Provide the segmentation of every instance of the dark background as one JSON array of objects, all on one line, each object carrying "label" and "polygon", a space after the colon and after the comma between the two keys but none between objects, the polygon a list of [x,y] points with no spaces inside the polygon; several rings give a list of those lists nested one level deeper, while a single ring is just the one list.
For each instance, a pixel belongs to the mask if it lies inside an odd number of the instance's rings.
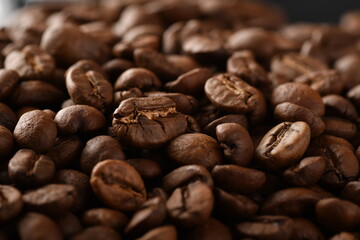
[{"label": "dark background", "polygon": [[264,2],[272,2],[277,4],[283,7],[289,18],[289,21],[300,21],[323,22],[338,22],[339,19],[342,13],[352,10],[360,10],[360,0],[272,0],[268,0]]}]

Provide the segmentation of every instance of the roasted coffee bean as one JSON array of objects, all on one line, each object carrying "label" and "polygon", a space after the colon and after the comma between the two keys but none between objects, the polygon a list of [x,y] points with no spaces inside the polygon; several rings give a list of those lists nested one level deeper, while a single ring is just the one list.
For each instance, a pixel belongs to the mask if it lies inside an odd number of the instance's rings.
[{"label": "roasted coffee bean", "polygon": [[304,122],[297,122],[293,123],[289,122],[284,122],[279,124],[270,130],[263,138],[258,146],[255,151],[255,156],[257,160],[269,170],[280,170],[290,166],[291,165],[301,158],[301,157],[305,152],[309,144],[310,140],[310,129],[309,125]]},{"label": "roasted coffee bean", "polygon": [[359,76],[360,70],[358,66],[360,62],[360,57],[356,54],[349,54],[340,58],[336,61],[334,67],[335,65],[336,70],[339,71],[344,81],[345,85],[346,88],[349,89],[359,84],[360,84],[360,78]]},{"label": "roasted coffee bean", "polygon": [[102,21],[97,21],[88,23],[80,25],[80,29],[81,31],[89,35],[97,40],[109,46],[114,44],[117,40],[117,39],[115,35],[112,31],[111,29],[106,22]]},{"label": "roasted coffee bean", "polygon": [[3,223],[16,216],[20,213],[22,209],[23,203],[21,196],[21,192],[17,189],[13,187],[6,185],[0,185],[0,222]]},{"label": "roasted coffee bean", "polygon": [[221,217],[227,219],[234,220],[238,220],[249,219],[255,216],[257,212],[259,207],[254,201],[247,197],[243,195],[228,192],[224,191],[219,188],[215,188],[214,194],[215,198],[215,213]]},{"label": "roasted coffee bean", "polygon": [[140,89],[136,88],[130,88],[132,89],[122,91],[118,91],[114,92],[114,104],[118,105],[123,101],[130,98],[135,98],[142,97],[143,95],[142,91]]},{"label": "roasted coffee bean", "polygon": [[56,125],[53,119],[49,115],[42,111],[38,110],[34,110],[26,113],[21,116],[14,130],[14,137],[16,141],[20,146],[24,148],[28,148],[40,153],[48,151],[54,144],[56,139],[57,134],[57,130]]},{"label": "roasted coffee bean", "polygon": [[284,216],[271,216],[266,215],[262,216],[256,217],[249,221],[245,222],[238,223],[236,226],[236,230],[242,238],[257,239],[261,239],[274,240],[279,239],[286,240],[291,239],[292,231],[294,223],[293,223],[292,219]]},{"label": "roasted coffee bean", "polygon": [[284,122],[287,121],[291,122],[302,121],[306,122],[309,126],[311,131],[311,136],[314,137],[318,136],[323,133],[325,129],[325,125],[322,119],[313,112],[307,108],[290,102],[285,102],[277,105],[274,110],[274,117],[276,120]]},{"label": "roasted coffee bean", "polygon": [[313,89],[317,91],[320,95],[335,94],[340,94],[342,91],[344,87],[344,83],[340,76],[340,75],[337,71],[333,70],[325,70],[323,71],[311,72],[301,75],[295,79],[294,78],[294,82],[302,83],[308,85]]},{"label": "roasted coffee bean", "polygon": [[342,232],[340,233],[335,235],[330,238],[329,240],[356,240],[360,238],[358,237],[360,237],[358,233]]},{"label": "roasted coffee bean", "polygon": [[61,215],[71,207],[76,197],[76,191],[74,187],[70,185],[60,184],[49,184],[35,190],[25,193],[22,198],[26,207],[31,211],[36,211],[51,215]]},{"label": "roasted coffee bean", "polygon": [[359,226],[360,222],[360,208],[355,204],[351,202],[345,200],[341,200],[336,198],[328,198],[320,201],[316,204],[316,214],[317,220],[324,230],[330,232],[335,232],[346,231],[354,229]]},{"label": "roasted coffee bean", "polygon": [[216,135],[222,149],[223,147],[224,155],[231,163],[236,164],[242,166],[247,166],[251,162],[253,155],[254,151],[254,147],[250,136],[246,129],[240,125],[235,123],[224,123],[216,126]]},{"label": "roasted coffee bean", "polygon": [[0,127],[1,125],[11,130],[13,130],[18,120],[17,117],[13,111],[13,110],[3,103],[0,102]]},{"label": "roasted coffee bean", "polygon": [[100,110],[105,110],[105,108],[111,104],[113,99],[113,89],[111,85],[102,73],[98,71],[101,68],[94,62],[86,60],[83,60],[78,62],[73,65],[67,70],[66,77],[66,86],[69,94],[71,98],[75,104],[84,104],[95,107]]},{"label": "roasted coffee bean", "polygon": [[132,166],[125,162],[120,160],[106,160],[98,163],[93,169],[90,181],[93,190],[98,197],[107,205],[122,211],[133,211],[139,207],[146,199],[146,190],[143,181],[137,171]]},{"label": "roasted coffee bean", "polygon": [[143,68],[130,68],[122,73],[119,77],[115,83],[114,88],[116,90],[127,90],[135,87],[140,89],[141,90],[156,90],[160,88],[161,87],[161,83],[159,79],[155,74],[148,70]]},{"label": "roasted coffee bean", "polygon": [[266,179],[265,173],[258,170],[243,167],[235,165],[218,165],[214,167],[211,173],[213,177],[216,186],[221,188],[227,191],[236,193],[241,194],[248,194],[253,193],[261,189],[265,183]]},{"label": "roasted coffee bean", "polygon": [[5,68],[7,69],[16,71],[19,75],[21,79],[27,80],[34,79],[46,80],[51,77],[55,69],[55,62],[52,56],[38,46],[34,45],[29,45],[25,47],[20,51],[16,50],[7,55],[4,63]]},{"label": "roasted coffee bean", "polygon": [[53,220],[46,216],[42,214],[37,213],[29,212],[22,217],[18,224],[18,229],[19,235],[21,240],[36,240],[40,239],[57,240],[63,240],[60,230]]},{"label": "roasted coffee bean", "polygon": [[199,239],[216,240],[216,239],[231,240],[233,239],[229,229],[228,228],[228,227],[217,220],[213,218],[209,218],[205,223],[190,230],[190,231],[186,232],[185,237],[186,239],[195,240]]},{"label": "roasted coffee bean", "polygon": [[122,59],[112,59],[104,64],[102,67],[103,72],[106,74],[111,82],[115,82],[120,75],[127,70],[135,67],[135,66],[132,62]]},{"label": "roasted coffee bean", "polygon": [[103,226],[94,226],[85,229],[81,232],[72,237],[71,240],[121,240],[121,238],[118,232],[113,229],[109,227]]},{"label": "roasted coffee bean", "polygon": [[216,76],[211,78],[206,82],[205,87],[205,92],[210,101],[215,105],[222,111],[233,113],[246,113],[250,112],[250,119],[254,121],[260,121],[264,116],[266,112],[266,106],[265,99],[263,95],[260,91],[253,87],[248,84],[241,79],[232,74],[220,74]]},{"label": "roasted coffee bean", "polygon": [[155,228],[149,231],[141,237],[137,239],[141,240],[176,240],[177,238],[177,232],[175,227],[171,225],[165,225],[167,226],[163,226]]},{"label": "roasted coffee bean", "polygon": [[53,160],[57,168],[63,168],[70,165],[70,164],[75,162],[78,158],[80,154],[82,147],[82,143],[78,137],[74,136],[69,136],[71,137],[58,137],[53,145],[46,154],[48,156]]},{"label": "roasted coffee bean", "polygon": [[31,186],[42,185],[47,183],[53,178],[55,171],[55,165],[53,161],[49,157],[45,155],[37,155],[34,151],[26,149],[20,149],[10,160],[8,166],[8,174],[12,181],[19,185],[24,186]]},{"label": "roasted coffee bean", "polygon": [[80,60],[85,59],[92,60],[99,63],[104,63],[108,59],[109,55],[109,50],[106,45],[100,42],[88,35],[82,32],[79,28],[74,25],[66,24],[56,24],[58,25],[53,25],[47,28],[42,37],[41,44],[41,48],[45,49],[49,53],[53,56],[58,64],[65,66],[69,66]]},{"label": "roasted coffee bean", "polygon": [[339,23],[341,28],[350,33],[358,35],[360,34],[360,27],[359,22],[360,17],[359,12],[355,10],[356,11],[350,11],[342,15]]},{"label": "roasted coffee bean", "polygon": [[198,106],[198,102],[194,97],[187,95],[179,93],[173,93],[153,92],[148,92],[150,93],[145,93],[146,96],[155,97],[165,97],[169,98],[176,103],[176,111],[180,112],[184,114],[192,115],[197,112]]},{"label": "roasted coffee bean", "polygon": [[60,170],[56,172],[56,174],[54,178],[54,182],[59,184],[72,185],[76,190],[76,196],[73,203],[71,207],[71,210],[77,212],[86,208],[89,204],[89,199],[91,195],[91,189],[89,181],[89,177],[85,174],[81,172],[75,170],[69,169],[63,169],[65,170]]},{"label": "roasted coffee bean", "polygon": [[187,185],[192,182],[199,181],[201,181],[208,185],[211,188],[213,188],[213,182],[211,174],[210,174],[206,168],[200,165],[185,165],[187,166],[180,167],[167,174],[167,175],[163,177],[162,183],[162,187],[165,191],[170,192],[171,192],[176,188],[183,187]]},{"label": "roasted coffee bean", "polygon": [[273,90],[271,100],[274,106],[286,102],[290,102],[301,106],[310,109],[315,114],[320,117],[324,115],[325,111],[324,103],[322,101],[321,97],[318,92],[317,92],[308,86],[304,84],[298,83],[285,83],[280,85]]},{"label": "roasted coffee bean", "polygon": [[165,89],[171,92],[177,92],[194,96],[200,95],[204,88],[205,82],[212,76],[213,72],[211,69],[205,68],[196,68],[179,76],[176,80],[169,82],[165,84]]},{"label": "roasted coffee bean", "polygon": [[331,135],[347,139],[351,139],[356,136],[357,130],[357,125],[352,122],[348,120],[340,118],[330,117],[325,117],[321,120],[323,120],[325,127],[324,134]]},{"label": "roasted coffee bean", "polygon": [[56,107],[65,99],[65,95],[62,91],[51,84],[43,81],[35,80],[21,82],[14,90],[10,96],[11,102],[16,106],[20,107],[29,106],[47,108],[52,108]]},{"label": "roasted coffee bean", "polygon": [[69,212],[65,212],[67,213],[64,213],[60,216],[53,220],[57,221],[56,222],[62,234],[65,238],[69,238],[74,235],[82,231],[82,227],[80,221],[77,216]]},{"label": "roasted coffee bean", "polygon": [[209,218],[214,206],[214,199],[213,194],[210,188],[204,183],[200,181],[192,183],[185,187],[175,189],[171,196],[169,198],[166,204],[167,210],[170,217],[177,225],[185,227],[192,227],[196,225],[200,225],[206,222]]},{"label": "roasted coffee bean", "polygon": [[142,204],[135,214],[134,214],[129,223],[125,229],[125,234],[132,236],[137,236],[141,235],[145,232],[160,225],[165,220],[166,216],[166,208],[165,203],[162,198],[158,197],[150,199]]},{"label": "roasted coffee bean", "polygon": [[347,118],[351,120],[355,120],[358,118],[358,114],[355,107],[354,106],[349,100],[339,95],[331,94],[323,97],[322,99],[324,103],[326,116],[333,116],[343,118]]},{"label": "roasted coffee bean", "polygon": [[0,160],[2,160],[9,156],[13,149],[14,143],[14,138],[10,130],[0,125]]},{"label": "roasted coffee bean", "polygon": [[81,168],[86,174],[90,175],[93,168],[97,163],[104,160],[109,159],[125,160],[125,156],[121,146],[115,139],[109,136],[101,135],[102,136],[97,136],[89,140],[82,151],[80,160],[80,164]]},{"label": "roasted coffee bean", "polygon": [[294,240],[324,240],[325,238],[322,232],[321,231],[315,224],[308,220],[300,218],[295,218],[297,219],[293,219],[293,227],[291,239]]},{"label": "roasted coffee bean", "polygon": [[12,70],[4,69],[0,69],[0,99],[4,99],[5,98],[10,94],[11,94],[20,78],[16,71]]},{"label": "roasted coffee bean", "polygon": [[324,197],[320,194],[307,188],[288,188],[276,192],[267,197],[262,204],[261,211],[262,214],[275,215],[284,215],[294,217],[308,216],[312,214],[315,206],[317,202]]},{"label": "roasted coffee bean", "polygon": [[161,53],[149,48],[139,48],[134,50],[134,58],[136,66],[148,69],[157,75],[158,77],[166,79],[173,79],[184,73],[177,68],[177,66],[171,62]]},{"label": "roasted coffee bean", "polygon": [[126,162],[133,166],[135,168],[142,178],[149,179],[157,178],[161,176],[162,172],[162,170],[160,166],[156,161],[148,159],[140,158],[136,158],[138,159],[127,159]]},{"label": "roasted coffee bean", "polygon": [[176,111],[174,102],[168,98],[164,97],[150,97],[146,98],[133,98],[122,101],[120,105],[114,112],[114,118],[112,123],[113,127],[113,133],[118,137],[120,141],[125,143],[125,144],[140,148],[153,148],[161,146],[173,138],[178,136],[186,131],[187,127],[187,121],[185,115]]},{"label": "roasted coffee bean", "polygon": [[285,76],[287,79],[292,80],[301,75],[306,74],[317,71],[327,70],[327,66],[323,63],[315,58],[308,57],[295,53],[286,53],[288,54],[278,55],[273,58],[271,62],[271,71],[278,74]]},{"label": "roasted coffee bean", "polygon": [[357,85],[348,91],[350,92],[347,93],[347,97],[354,103],[358,110],[360,109],[360,84]]},{"label": "roasted coffee bean", "polygon": [[58,128],[60,134],[68,135],[72,134],[79,133],[93,132],[101,129],[105,126],[106,122],[104,115],[99,111],[91,106],[83,105],[76,105],[67,107],[59,111],[56,115],[54,120]]},{"label": "roasted coffee bean", "polygon": [[[166,58],[166,60],[173,64],[176,69],[178,69],[180,75],[190,71],[196,68],[200,68],[202,66],[197,63],[192,57],[185,55],[167,55]],[[174,78],[173,79],[169,79],[169,80],[173,80]]]},{"label": "roasted coffee bean", "polygon": [[183,165],[196,164],[204,166],[208,169],[212,169],[216,165],[222,163],[222,156],[221,152],[220,147],[216,140],[211,137],[201,133],[187,133],[189,134],[184,134],[172,140],[168,145],[166,150],[168,155],[171,160],[179,164]]},{"label": "roasted coffee bean", "polygon": [[242,51],[236,52],[227,60],[227,72],[232,73],[249,83],[250,85],[258,87],[263,87],[270,86],[270,83],[268,79],[267,74],[263,68],[256,62],[254,57],[252,53],[248,51]]},{"label": "roasted coffee bean", "polygon": [[341,193],[341,198],[352,202],[358,205],[360,204],[360,194],[359,196],[360,188],[360,182],[358,181],[350,181],[352,182],[348,182],[344,187]]},{"label": "roasted coffee bean", "polygon": [[83,223],[87,225],[100,225],[110,227],[116,229],[124,229],[127,224],[128,224],[129,220],[127,216],[119,211],[113,209],[103,208],[94,208],[84,212],[82,219]]},{"label": "roasted coffee bean", "polygon": [[204,127],[203,132],[213,137],[217,136],[216,135],[216,131],[215,131],[217,126],[224,123],[234,123],[238,124],[243,127],[243,128],[248,129],[248,121],[246,117],[244,115],[240,114],[229,114],[214,120],[214,121],[211,122]]},{"label": "roasted coffee bean", "polygon": [[324,158],[320,156],[314,157],[309,157],[302,159],[299,163],[283,172],[283,176],[284,180],[292,185],[297,186],[304,187],[313,185],[318,182],[325,172],[326,168],[326,163]]}]

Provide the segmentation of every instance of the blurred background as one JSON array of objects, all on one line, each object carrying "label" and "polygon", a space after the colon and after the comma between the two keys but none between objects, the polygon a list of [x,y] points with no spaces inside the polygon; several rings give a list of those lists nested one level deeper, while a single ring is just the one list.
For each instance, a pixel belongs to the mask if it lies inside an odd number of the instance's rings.
[{"label": "blurred background", "polygon": [[[321,22],[338,22],[339,18],[343,13],[347,11],[356,9],[360,9],[360,0],[345,0],[341,1],[337,0],[317,0],[313,1],[309,0],[268,0],[264,2],[272,2],[284,8],[289,17],[289,21],[293,22],[298,21]],[[4,21],[10,12],[19,7],[36,2],[46,2],[46,0],[0,0],[0,24]],[[93,2],[97,0],[62,0],[61,2],[82,2],[91,1]],[[47,2],[59,2],[58,0],[47,0]]]}]

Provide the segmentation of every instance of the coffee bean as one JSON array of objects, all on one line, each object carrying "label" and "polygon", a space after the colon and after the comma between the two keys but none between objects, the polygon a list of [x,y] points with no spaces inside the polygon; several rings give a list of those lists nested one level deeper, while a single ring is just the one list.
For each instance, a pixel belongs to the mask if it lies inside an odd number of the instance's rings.
[{"label": "coffee bean", "polygon": [[135,168],[142,178],[149,179],[157,178],[161,176],[162,174],[162,170],[159,164],[155,161],[148,159],[140,158],[136,158],[138,159],[127,159],[126,162],[133,166]]},{"label": "coffee bean", "polygon": [[109,55],[109,50],[107,46],[88,35],[84,33],[77,27],[73,25],[67,24],[57,24],[59,25],[54,25],[47,28],[42,37],[41,44],[41,48],[45,49],[49,53],[53,56],[58,64],[65,66],[69,66],[80,60],[85,59],[92,60],[99,63],[104,63],[108,59]]},{"label": "coffee bean", "polygon": [[0,102],[0,125],[1,125],[9,129],[9,130],[13,130],[18,120],[17,117],[11,108],[10,108],[5,104]]},{"label": "coffee bean", "polygon": [[36,79],[45,80],[49,79],[52,75],[55,68],[55,62],[52,56],[44,50],[38,46],[34,45],[29,45],[25,47],[20,51],[16,50],[7,55],[4,63],[6,69],[12,70],[16,71],[21,79],[27,80]]},{"label": "coffee bean", "polygon": [[114,104],[117,105],[118,105],[123,101],[130,98],[135,98],[142,97],[143,95],[142,91],[137,88],[130,88],[132,89],[122,91],[118,91],[114,92]]},{"label": "coffee bean", "polygon": [[21,212],[23,206],[23,202],[21,196],[21,192],[17,189],[13,187],[6,185],[0,185],[0,222],[3,223],[7,222],[7,221],[16,216]]},{"label": "coffee bean", "polygon": [[259,239],[266,239],[270,240],[281,239],[286,240],[291,239],[292,231],[294,223],[293,223],[292,219],[284,216],[271,216],[265,215],[263,216],[255,217],[250,221],[238,223],[236,226],[236,230],[242,238]]},{"label": "coffee bean", "polygon": [[339,71],[345,83],[345,88],[349,89],[355,86],[360,83],[360,79],[359,74],[360,70],[358,66],[360,62],[360,58],[358,55],[354,54],[349,54],[340,58],[336,61],[334,67],[335,65],[336,70]]},{"label": "coffee bean", "polygon": [[246,113],[250,112],[250,119],[254,121],[260,121],[266,113],[266,105],[264,97],[260,91],[253,87],[248,84],[239,78],[232,74],[221,74],[207,80],[205,87],[205,92],[210,101],[215,105],[222,111],[233,113]]},{"label": "coffee bean", "polygon": [[110,227],[116,229],[124,229],[127,224],[128,224],[129,220],[127,216],[119,211],[111,209],[103,208],[95,208],[88,210],[83,214],[82,221],[87,225],[100,225]]},{"label": "coffee bean", "polygon": [[121,240],[121,238],[118,232],[113,229],[109,227],[103,226],[94,226],[85,229],[81,232],[72,237],[71,240]]},{"label": "coffee bean", "polygon": [[[117,40],[115,35],[112,30],[106,22],[102,21],[94,21],[96,22],[91,22],[84,24],[80,25],[80,30],[85,33],[99,41],[107,45],[113,45],[116,41]],[[93,9],[95,11],[95,13],[97,9]]]},{"label": "coffee bean", "polygon": [[240,114],[231,114],[218,118],[213,121],[209,123],[203,128],[203,132],[213,137],[217,136],[216,135],[216,131],[215,130],[218,125],[225,123],[234,123],[238,124],[243,127],[243,128],[248,129],[248,121],[246,117],[244,115]]},{"label": "coffee bean", "polygon": [[324,158],[320,156],[315,157],[308,157],[303,159],[298,163],[292,167],[283,172],[283,176],[284,180],[291,184],[291,185],[303,187],[313,185],[318,182],[325,172],[326,167],[326,163]]},{"label": "coffee bean", "polygon": [[135,87],[140,89],[141,90],[156,90],[160,88],[161,87],[161,83],[157,76],[155,74],[148,70],[143,68],[130,68],[121,74],[117,80],[114,86],[115,90],[126,90]]},{"label": "coffee bean", "polygon": [[63,239],[60,231],[58,227],[53,220],[46,216],[42,214],[30,212],[23,216],[19,222],[18,226],[18,230],[19,234],[21,240],[31,240],[42,239],[55,240],[59,240]]},{"label": "coffee bean", "polygon": [[124,211],[133,211],[139,207],[146,199],[146,190],[143,181],[138,173],[132,166],[121,160],[106,160],[98,163],[94,168],[92,172],[90,182],[93,190],[98,197],[108,206]]},{"label": "coffee bean", "polygon": [[211,69],[205,68],[196,68],[179,76],[176,80],[169,82],[165,84],[165,89],[171,92],[177,92],[194,96],[200,95],[201,92],[203,92],[204,87],[206,80],[207,80],[212,76],[213,72]]},{"label": "coffee bean", "polygon": [[57,130],[56,125],[53,119],[51,119],[49,115],[42,111],[38,110],[34,110],[26,113],[21,116],[14,130],[14,137],[16,141],[20,146],[24,148],[28,148],[40,153],[48,151],[54,144],[56,139],[57,134]]},{"label": "coffee bean", "polygon": [[83,105],[75,105],[73,106],[67,107],[59,111],[56,115],[54,121],[55,121],[59,131],[59,133],[66,135],[71,135],[69,134],[92,132],[99,130],[105,126],[106,122],[104,115],[99,111],[91,106]]},{"label": "coffee bean", "polygon": [[206,168],[200,165],[185,165],[187,166],[180,167],[167,174],[167,175],[163,177],[162,184],[163,189],[168,192],[172,192],[175,188],[183,187],[193,182],[198,181],[204,182],[206,184],[211,188],[213,188],[213,182],[211,174],[210,174]]},{"label": "coffee bean", "polygon": [[322,99],[325,105],[325,110],[326,116],[331,116],[343,118],[347,118],[351,120],[355,120],[358,118],[358,114],[355,107],[354,106],[349,100],[339,95],[334,94],[330,94],[323,97]]},{"label": "coffee bean", "polygon": [[348,182],[344,187],[341,193],[341,198],[352,202],[358,205],[359,205],[360,201],[360,195],[358,194],[360,190],[360,182],[358,181],[350,181],[352,182]]},{"label": "coffee bean", "polygon": [[60,184],[49,184],[35,190],[27,192],[22,196],[25,206],[31,211],[38,211],[46,214],[53,215],[58,215],[62,214],[72,206],[76,197],[76,191],[74,187],[70,185]]},{"label": "coffee bean", "polygon": [[308,85],[313,89],[317,91],[320,95],[335,94],[340,94],[342,91],[344,87],[344,83],[340,76],[340,75],[337,71],[333,70],[322,70],[324,71],[311,72],[301,75],[295,79],[294,78],[294,82],[301,83]]},{"label": "coffee bean", "polygon": [[14,138],[10,130],[9,130],[3,126],[0,125],[0,160],[6,159],[12,152],[14,144]]},{"label": "coffee bean", "polygon": [[214,194],[215,198],[215,210],[216,214],[223,218],[233,220],[238,220],[249,219],[255,216],[257,212],[259,207],[254,201],[247,197],[243,195],[232,193],[226,192],[219,188],[215,188]]},{"label": "coffee bean", "polygon": [[325,127],[324,134],[331,135],[347,139],[351,139],[356,136],[357,130],[357,125],[352,122],[348,120],[339,118],[331,117],[324,117],[323,120]]},{"label": "coffee bean", "polygon": [[214,167],[211,173],[214,179],[215,185],[227,191],[232,192],[239,194],[248,194],[253,193],[261,189],[266,181],[266,177],[264,173],[258,170],[243,167],[235,165],[218,165]]},{"label": "coffee bean", "polygon": [[253,156],[254,150],[252,140],[247,130],[238,124],[234,123],[224,123],[216,126],[216,132],[217,138],[220,143],[220,145],[223,149],[225,157],[232,163],[242,166],[247,166],[251,161]]},{"label": "coffee bean", "polygon": [[262,204],[261,213],[269,215],[284,215],[292,217],[297,217],[308,216],[312,213],[317,202],[323,198],[321,194],[306,188],[288,188],[283,190],[278,191],[266,198]]},{"label": "coffee bean", "polygon": [[137,236],[141,235],[147,231],[156,227],[160,225],[165,220],[166,216],[166,211],[165,202],[160,197],[156,197],[143,203],[137,211],[133,216],[125,229],[125,234],[132,236]]},{"label": "coffee bean", "polygon": [[177,238],[177,232],[175,227],[171,225],[165,225],[167,226],[158,227],[153,229],[149,231],[141,237],[137,239],[141,240],[176,240]]},{"label": "coffee bean", "polygon": [[176,111],[174,102],[168,98],[164,97],[149,97],[147,98],[133,98],[124,100],[114,112],[113,129],[114,134],[123,142],[134,147],[143,148],[150,148],[159,147],[171,139],[178,136],[186,131],[187,125],[187,121],[185,115]]},{"label": "coffee bean", "polygon": [[329,198],[319,201],[316,205],[316,216],[319,223],[323,228],[325,230],[331,232],[335,232],[346,231],[354,229],[360,224],[360,208],[355,204],[345,200],[341,200],[336,198]]},{"label": "coffee bean", "polygon": [[[221,152],[220,147],[216,140],[211,137],[201,133],[189,133],[181,135],[170,142],[167,147],[167,153],[170,159],[175,162],[182,165],[196,164],[204,166],[208,169],[212,169],[216,165],[222,163],[222,156]],[[201,143],[201,145],[198,144]]]},{"label": "coffee bean", "polygon": [[360,84],[357,85],[348,91],[347,96],[354,104],[357,108],[359,111],[360,107],[359,107],[360,105]]},{"label": "coffee bean", "polygon": [[198,182],[191,183],[187,186],[182,188],[176,188],[166,203],[167,210],[170,217],[177,225],[185,227],[192,227],[192,226],[204,224],[209,217],[213,209],[214,203],[214,199],[213,194],[210,188],[204,183],[197,181]]},{"label": "coffee bean", "polygon": [[359,234],[357,233],[342,232],[340,233],[335,235],[330,238],[329,240],[344,240],[342,239],[349,240],[354,240],[359,239]]},{"label": "coffee bean", "polygon": [[113,89],[110,83],[100,71],[101,67],[94,62],[86,60],[82,60],[77,62],[68,69],[66,75],[66,86],[69,94],[71,98],[75,104],[85,104],[96,108],[103,111],[108,106],[112,103],[113,97],[112,93]]},{"label": "coffee bean", "polygon": [[309,126],[311,131],[311,136],[314,137],[318,136],[323,133],[325,129],[325,125],[322,119],[311,111],[311,110],[305,107],[289,102],[285,102],[277,105],[274,110],[274,118],[279,121],[287,121],[291,122],[302,121],[306,122]]},{"label": "coffee bean", "polygon": [[273,90],[271,100],[274,106],[278,105],[278,104],[286,102],[290,102],[301,106],[309,109],[315,114],[320,117],[324,115],[325,111],[324,103],[323,103],[320,95],[314,90],[308,86],[304,84],[298,83],[285,83],[280,85]]},{"label": "coffee bean", "polygon": [[53,145],[46,154],[48,156],[53,160],[57,168],[63,168],[70,165],[70,164],[75,162],[78,158],[80,156],[80,152],[82,147],[82,144],[79,138],[74,136],[70,136],[72,137],[58,137]]},{"label": "coffee bean", "polygon": [[10,179],[20,186],[30,186],[42,185],[47,183],[51,180],[54,175],[55,171],[55,165],[53,161],[49,157],[45,155],[37,155],[34,151],[26,149],[20,149],[10,160],[8,166],[8,171]]},{"label": "coffee bean", "polygon": [[205,223],[192,229],[185,234],[185,238],[187,239],[194,240],[198,239],[217,240],[215,239],[231,240],[233,239],[231,235],[230,231],[227,226],[223,224],[219,221],[214,218],[209,218]]},{"label": "coffee bean", "polygon": [[310,140],[310,129],[308,125],[304,122],[297,122],[293,123],[289,122],[284,122],[279,124],[268,132],[266,134],[263,138],[258,146],[255,151],[255,156],[267,169],[272,170],[279,170],[287,167],[296,162],[305,152],[309,144]]},{"label": "coffee bean", "polygon": [[52,108],[56,107],[65,99],[65,95],[62,91],[51,84],[43,81],[33,80],[29,81],[21,82],[14,90],[10,96],[10,98],[14,105],[19,107],[30,106],[48,108]]},{"label": "coffee bean", "polygon": [[109,136],[101,135],[93,138],[88,141],[82,151],[80,160],[80,164],[81,168],[86,174],[90,175],[93,168],[97,163],[104,160],[109,159],[125,160],[125,155],[120,144],[113,138]]},{"label": "coffee bean", "polygon": [[104,64],[102,67],[103,72],[106,74],[111,82],[115,82],[120,75],[127,70],[135,67],[133,63],[129,61],[122,59],[112,59]]},{"label": "coffee bean", "polygon": [[10,94],[11,94],[20,78],[16,71],[5,69],[0,69],[0,99],[4,99],[5,98]]},{"label": "coffee bean", "polygon": [[67,213],[63,213],[59,218],[58,216],[55,220],[62,234],[65,238],[69,238],[74,235],[82,231],[82,227],[80,221],[77,216],[69,212],[65,212]]},{"label": "coffee bean", "polygon": [[293,219],[293,229],[291,239],[296,240],[308,240],[312,239],[323,240],[326,239],[321,231],[315,224],[308,220],[300,218],[295,218],[297,219]]}]

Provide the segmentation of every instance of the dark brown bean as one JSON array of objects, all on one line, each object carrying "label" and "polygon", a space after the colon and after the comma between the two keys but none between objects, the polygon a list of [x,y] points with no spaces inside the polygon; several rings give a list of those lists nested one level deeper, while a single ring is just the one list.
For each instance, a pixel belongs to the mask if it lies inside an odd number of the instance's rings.
[{"label": "dark brown bean", "polygon": [[102,67],[103,72],[106,74],[111,82],[115,82],[120,75],[127,70],[131,68],[134,68],[135,66],[132,62],[122,59],[112,59],[104,64]]},{"label": "dark brown bean", "polygon": [[94,208],[88,210],[83,214],[82,221],[87,225],[101,225],[109,227],[116,229],[124,229],[127,224],[128,224],[129,220],[127,216],[119,211],[113,209],[101,208]]},{"label": "dark brown bean", "polygon": [[121,240],[121,238],[118,232],[113,229],[109,227],[103,226],[94,226],[85,229],[81,232],[72,237],[71,240]]},{"label": "dark brown bean", "polygon": [[1,125],[7,128],[12,131],[14,128],[18,120],[17,117],[13,111],[13,110],[3,103],[0,102],[0,125]]},{"label": "dark brown bean", "polygon": [[46,154],[48,156],[53,160],[57,168],[63,168],[68,166],[76,161],[80,155],[81,150],[82,146],[82,143],[78,137],[74,136],[69,136],[71,137],[58,137],[53,145]]},{"label": "dark brown bean", "polygon": [[170,142],[167,147],[167,153],[170,159],[175,162],[182,165],[196,164],[204,166],[208,169],[212,169],[216,165],[222,163],[222,156],[221,152],[220,147],[216,140],[211,137],[201,133],[189,133],[181,135]]},{"label": "dark brown bean", "polygon": [[131,68],[125,71],[120,75],[115,83],[114,88],[116,90],[127,90],[135,87],[140,89],[141,90],[156,90],[160,88],[161,87],[161,83],[159,79],[155,74],[148,70],[144,68]]},{"label": "dark brown bean", "polygon": [[10,153],[12,153],[13,148],[14,144],[14,138],[10,130],[0,125],[0,161],[8,157],[9,157]]},{"label": "dark brown bean", "polygon": [[343,118],[347,118],[351,120],[356,120],[358,116],[358,114],[355,107],[354,106],[349,100],[342,96],[333,94],[331,94],[323,97],[322,99],[325,105],[325,110],[326,116],[331,116]]},{"label": "dark brown bean", "polygon": [[16,71],[5,69],[0,69],[0,99],[3,99],[10,95],[15,88],[16,85],[20,78]]},{"label": "dark brown bean", "polygon": [[223,224],[219,221],[214,218],[209,218],[205,223],[192,229],[185,234],[185,238],[191,240],[205,239],[208,240],[215,240],[219,239],[226,240],[231,240],[233,239],[229,229],[226,225]]},{"label": "dark brown bean", "polygon": [[330,117],[325,117],[321,120],[323,120],[325,127],[324,134],[331,135],[347,139],[351,139],[356,136],[357,130],[357,125],[352,122],[348,120],[340,118]]},{"label": "dark brown bean", "polygon": [[64,238],[69,238],[74,235],[82,231],[82,227],[80,221],[77,216],[69,212],[65,212],[67,213],[62,213],[62,215],[53,220],[57,221],[56,222]]},{"label": "dark brown bean", "polygon": [[349,89],[360,83],[360,78],[359,76],[360,70],[358,67],[360,63],[360,57],[357,55],[352,53],[344,56],[338,59],[335,63],[335,67],[340,73],[345,83],[345,88]]},{"label": "dark brown bean", "polygon": [[142,178],[149,179],[157,178],[161,176],[162,174],[162,170],[159,164],[155,161],[150,159],[138,158],[136,159],[127,159],[126,162],[133,166],[138,172]]},{"label": "dark brown bean", "polygon": [[137,171],[132,166],[125,162],[120,160],[106,160],[98,163],[93,169],[90,181],[93,190],[98,197],[108,206],[124,211],[133,211],[139,207],[146,199],[146,190],[143,181]]},{"label": "dark brown bean", "polygon": [[167,226],[158,227],[153,229],[149,231],[141,237],[137,239],[141,240],[176,240],[177,238],[177,231],[175,227],[171,225],[165,225]]},{"label": "dark brown bean", "polygon": [[324,240],[325,238],[322,232],[321,231],[315,224],[308,220],[300,218],[295,218],[297,219],[293,219],[293,229],[291,239],[294,240]]},{"label": "dark brown bean", "polygon": [[5,223],[9,220],[18,215],[21,211],[23,206],[23,202],[21,196],[21,192],[17,189],[13,187],[6,185],[0,185],[0,221],[1,223]]},{"label": "dark brown bean", "polygon": [[243,128],[248,129],[248,121],[246,117],[244,115],[240,114],[230,114],[216,119],[209,123],[203,128],[203,132],[213,137],[217,136],[216,135],[216,131],[215,131],[217,126],[224,123],[235,123],[241,125]]}]

